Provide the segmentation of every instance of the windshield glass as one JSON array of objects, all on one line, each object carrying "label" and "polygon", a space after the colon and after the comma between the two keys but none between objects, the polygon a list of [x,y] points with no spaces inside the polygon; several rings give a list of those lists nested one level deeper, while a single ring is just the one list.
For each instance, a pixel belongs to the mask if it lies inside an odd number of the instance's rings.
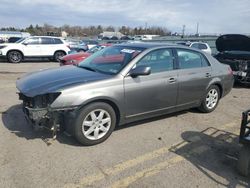
[{"label": "windshield glass", "polygon": [[96,46],[95,46],[91,48],[86,52],[90,53],[94,53],[106,47],[104,46],[98,45]]},{"label": "windshield glass", "polygon": [[19,43],[25,40],[27,38],[22,38],[20,39],[15,42],[15,43]]},{"label": "windshield glass", "polygon": [[145,49],[143,48],[134,47],[118,46],[113,46],[111,47],[107,47],[99,51],[98,51],[80,63],[79,66],[80,67],[99,72],[106,74],[116,74],[122,70],[128,63],[140,53]]}]

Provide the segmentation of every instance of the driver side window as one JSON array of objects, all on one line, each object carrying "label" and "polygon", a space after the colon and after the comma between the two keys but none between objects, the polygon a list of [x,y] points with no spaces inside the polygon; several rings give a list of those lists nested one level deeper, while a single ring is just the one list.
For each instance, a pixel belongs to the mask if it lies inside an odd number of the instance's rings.
[{"label": "driver side window", "polygon": [[34,45],[40,44],[40,41],[38,37],[33,37],[35,38],[29,38],[26,42],[25,40],[25,44]]},{"label": "driver side window", "polygon": [[175,69],[174,68],[174,63],[173,59],[172,50],[170,49],[159,49],[150,52],[137,62],[136,67],[141,66],[146,66],[151,68],[151,73],[155,73],[167,71]]}]

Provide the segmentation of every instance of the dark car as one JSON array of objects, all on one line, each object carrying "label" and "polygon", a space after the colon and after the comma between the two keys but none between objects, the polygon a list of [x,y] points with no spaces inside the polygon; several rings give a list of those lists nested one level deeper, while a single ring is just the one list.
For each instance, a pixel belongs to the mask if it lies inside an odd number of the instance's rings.
[{"label": "dark car", "polygon": [[203,112],[212,112],[217,106],[220,99],[230,92],[233,84],[233,77],[232,72],[229,66],[220,63],[210,55],[194,49],[175,45],[171,45],[143,43],[135,43],[131,44],[122,44],[109,47],[95,53],[76,66],[64,66],[57,68],[49,69],[29,74],[18,80],[16,84],[19,91],[19,96],[23,103],[24,113],[29,121],[35,126],[48,128],[55,131],[63,127],[81,143],[85,145],[94,145],[102,142],[109,137],[116,126],[139,120],[186,109],[197,107]]},{"label": "dark car", "polygon": [[229,34],[227,35],[223,35],[219,37],[216,41],[216,47],[219,52],[215,57],[220,62],[228,65],[232,68],[235,79],[236,82],[243,83],[250,83],[250,38],[246,36],[237,34]]},{"label": "dark car", "polygon": [[14,43],[20,40],[21,39],[23,38],[21,37],[11,37],[8,39],[8,43]]}]

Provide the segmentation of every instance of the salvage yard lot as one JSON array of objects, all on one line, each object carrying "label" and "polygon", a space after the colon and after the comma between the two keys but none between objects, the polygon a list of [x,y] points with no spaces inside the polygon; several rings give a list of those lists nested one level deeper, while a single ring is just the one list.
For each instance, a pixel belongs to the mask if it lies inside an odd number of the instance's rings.
[{"label": "salvage yard lot", "polygon": [[127,125],[117,129],[108,140],[101,144],[90,147],[82,146],[69,136],[61,134],[53,141],[46,139],[51,137],[51,133],[44,131],[35,133],[26,122],[16,93],[15,80],[26,73],[45,68],[58,67],[58,63],[46,62],[32,62],[17,64],[12,64],[0,62],[0,114],[1,118],[0,127],[0,187],[103,187],[250,187],[249,178],[240,177],[236,171],[236,165],[239,149],[238,136],[242,111],[250,108],[250,87],[234,87],[230,94],[221,100],[217,109],[209,114],[204,114],[194,109],[180,112]]}]

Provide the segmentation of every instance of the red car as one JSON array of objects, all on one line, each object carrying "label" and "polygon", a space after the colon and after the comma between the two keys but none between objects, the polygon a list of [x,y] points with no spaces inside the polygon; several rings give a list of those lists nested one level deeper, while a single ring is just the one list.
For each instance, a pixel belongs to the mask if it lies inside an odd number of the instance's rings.
[{"label": "red car", "polygon": [[85,59],[94,53],[104,48],[113,45],[111,44],[102,44],[98,45],[92,48],[85,52],[75,53],[77,54],[71,54],[64,56],[60,59],[60,66],[69,65],[74,65],[78,64]]}]

